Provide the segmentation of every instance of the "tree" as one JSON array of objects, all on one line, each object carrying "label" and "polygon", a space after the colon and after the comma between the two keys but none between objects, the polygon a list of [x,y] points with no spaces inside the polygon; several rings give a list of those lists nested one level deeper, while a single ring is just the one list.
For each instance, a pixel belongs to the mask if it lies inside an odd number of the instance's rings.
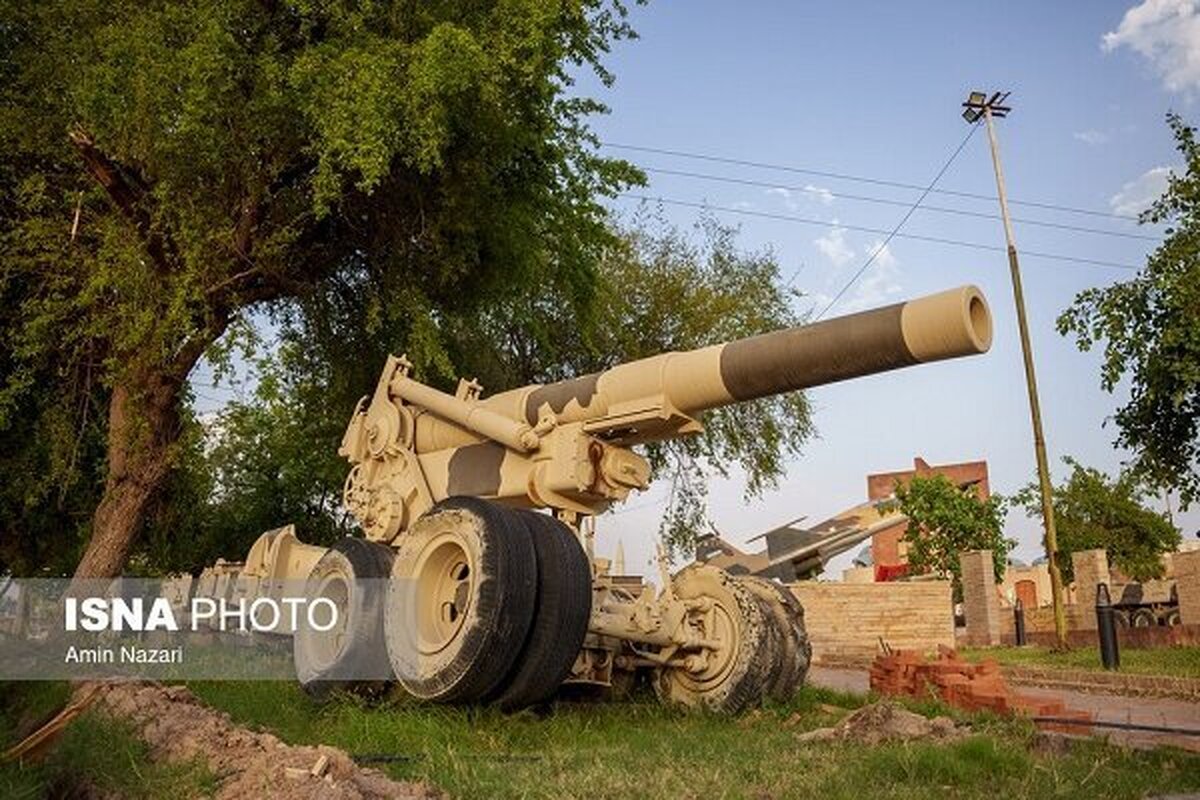
[{"label": "tree", "polygon": [[145,531],[134,548],[127,570],[157,575],[178,572],[195,572],[221,558],[240,560],[263,531],[294,523],[305,542],[326,545],[354,531],[354,523],[341,506],[341,491],[347,469],[335,452],[347,420],[312,400],[319,395],[318,375],[303,371],[303,359],[287,344],[254,360],[258,380],[250,398],[238,400],[189,424],[182,439],[184,446],[176,470],[149,513]]},{"label": "tree", "polygon": [[[1181,540],[1180,532],[1163,515],[1144,506],[1147,490],[1132,472],[1124,472],[1115,481],[1094,468],[1085,467],[1070,458],[1064,458],[1072,472],[1065,483],[1053,487],[1052,493],[1063,576],[1067,581],[1074,580],[1070,553],[1092,549],[1105,549],[1111,563],[1131,579],[1141,581],[1162,577],[1161,554],[1177,549]],[[1025,507],[1030,516],[1040,515],[1040,499],[1036,485],[1030,484],[1014,497],[1015,502]]]},{"label": "tree", "polygon": [[[276,313],[308,314],[306,298],[333,293],[371,293],[376,304],[404,310],[403,336],[421,372],[433,369],[441,351],[437,320],[445,313],[470,313],[532,285],[560,287],[578,303],[591,292],[598,255],[611,241],[599,198],[640,177],[629,165],[596,157],[585,119],[602,106],[569,94],[572,70],[581,65],[610,80],[600,61],[613,41],[632,35],[618,0],[403,3],[279,3],[239,0],[168,2],[11,0],[0,11],[0,296],[14,304],[4,311],[6,345],[0,394],[0,431],[6,435],[43,424],[28,413],[72,420],[65,430],[88,431],[80,409],[103,397],[103,480],[77,576],[117,574],[154,501],[186,448],[181,404],[190,370],[205,353],[220,361],[226,344],[248,334],[246,310],[264,306]],[[66,435],[49,460],[75,447]]]},{"label": "tree", "polygon": [[962,597],[960,556],[964,551],[991,550],[996,580],[1002,580],[1006,568],[1008,554],[1016,543],[1002,535],[1005,500],[995,494],[983,500],[973,486],[959,487],[944,475],[915,476],[907,483],[897,483],[896,500],[900,511],[909,519],[903,539],[908,545],[907,560],[913,573],[931,573],[952,579],[955,597]]},{"label": "tree", "polygon": [[1165,240],[1147,259],[1146,266],[1135,278],[1103,288],[1085,289],[1058,319],[1059,333],[1074,335],[1078,348],[1086,351],[1104,341],[1104,360],[1100,385],[1111,393],[1125,377],[1129,379],[1130,399],[1114,414],[1118,433],[1116,445],[1134,451],[1130,468],[1138,480],[1178,490],[1185,508],[1200,498],[1200,147],[1195,130],[1175,114],[1168,114],[1168,122],[1185,163],[1185,174],[1171,174],[1166,192],[1139,216],[1142,223],[1166,223]]},{"label": "tree", "polygon": [[[335,452],[356,400],[373,387],[386,355],[421,343],[395,335],[403,308],[369,308],[370,293],[331,291],[305,299],[309,312],[282,320],[280,349],[259,363],[261,379],[251,400],[233,402],[209,424],[208,446],[194,453],[168,493],[167,507],[185,508],[198,527],[176,514],[156,522],[148,539],[147,561],[163,569],[194,569],[218,556],[240,558],[260,531],[294,521],[307,541],[328,541],[352,528],[339,506],[347,465]],[[579,375],[669,350],[693,348],[799,323],[771,252],[746,252],[737,246],[736,231],[705,217],[691,236],[652,216],[642,216],[615,229],[616,244],[605,252],[598,265],[595,288],[587,304],[572,303],[567,287],[531,287],[479,313],[448,312],[439,322],[445,368],[428,379],[450,390],[459,374],[477,378],[489,392]],[[747,476],[747,492],[754,495],[783,475],[786,462],[812,434],[810,407],[802,392],[709,413],[703,435],[653,447],[646,452],[659,474],[672,478],[676,489],[665,517],[664,536],[675,553],[689,551],[703,513],[705,474],[740,466]],[[188,497],[211,492],[199,505]]]}]

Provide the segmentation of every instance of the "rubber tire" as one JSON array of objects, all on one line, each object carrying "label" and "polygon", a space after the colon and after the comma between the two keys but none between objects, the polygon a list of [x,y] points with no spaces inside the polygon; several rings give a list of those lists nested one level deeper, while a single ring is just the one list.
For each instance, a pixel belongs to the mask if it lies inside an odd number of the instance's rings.
[{"label": "rubber tire", "polygon": [[1134,628],[1148,628],[1157,626],[1158,621],[1153,611],[1145,608],[1134,609],[1130,614],[1130,626]]},{"label": "rubber tire", "polygon": [[498,686],[494,704],[508,712],[543,703],[552,698],[576,661],[587,633],[591,615],[592,579],[590,563],[576,536],[568,526],[548,515],[522,509],[508,509],[530,531],[537,561],[538,590],[533,622],[524,645],[510,675]]},{"label": "rubber tire", "polygon": [[773,601],[756,595],[752,592],[765,622],[767,634],[763,648],[767,664],[761,695],[758,699],[758,704],[775,699],[772,691],[788,677],[784,674],[786,669],[785,650],[786,639],[790,635],[784,623],[776,616]]},{"label": "rubber tire", "polygon": [[1167,626],[1177,626],[1182,624],[1181,613],[1177,607],[1172,609],[1168,610],[1164,616],[1164,624]]},{"label": "rubber tire", "polygon": [[382,690],[390,681],[392,670],[386,655],[383,610],[386,597],[385,584],[391,573],[394,551],[385,545],[359,538],[346,537],[337,542],[316,562],[306,582],[305,597],[316,597],[322,579],[334,574],[341,574],[349,585],[360,590],[349,594],[349,614],[346,627],[346,641],[340,653],[328,664],[319,666],[312,663],[311,637],[319,634],[302,627],[293,638],[293,658],[297,679],[304,692],[314,699],[323,700],[336,692],[371,694]]},{"label": "rubber tire", "polygon": [[725,571],[710,565],[691,565],[677,574],[673,581],[676,596],[683,600],[724,595],[723,599],[733,604],[725,610],[736,618],[738,638],[731,668],[719,683],[707,687],[697,686],[693,678],[680,668],[658,668],[655,672],[654,687],[661,701],[705,708],[714,712],[734,714],[761,703],[772,661],[770,645],[770,624],[757,598]]},{"label": "rubber tire", "polygon": [[[510,672],[525,641],[533,619],[537,586],[537,569],[533,541],[527,528],[508,510],[494,503],[474,497],[451,497],[436,504],[417,521],[402,538],[393,569],[384,616],[387,651],[399,683],[411,695],[419,699],[444,703],[475,703],[489,695]],[[477,540],[477,574],[463,624],[448,655],[431,666],[412,657],[417,651],[413,632],[409,627],[412,590],[408,575],[422,549],[438,531],[438,517],[453,514],[452,524],[465,524]]]},{"label": "rubber tire", "polygon": [[784,586],[772,580],[753,575],[739,575],[734,578],[766,604],[781,638],[780,647],[780,664],[772,670],[766,687],[767,697],[778,702],[788,702],[805,682],[811,659],[811,646],[805,628],[803,607],[793,593]]}]

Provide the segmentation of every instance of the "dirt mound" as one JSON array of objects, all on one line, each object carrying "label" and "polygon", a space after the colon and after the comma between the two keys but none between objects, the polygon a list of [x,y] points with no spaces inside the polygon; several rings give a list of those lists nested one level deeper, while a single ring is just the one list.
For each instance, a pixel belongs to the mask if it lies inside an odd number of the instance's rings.
[{"label": "dirt mound", "polygon": [[443,798],[445,794],[426,784],[395,782],[376,770],[358,767],[345,752],[329,746],[290,746],[268,733],[251,731],[233,724],[227,715],[203,705],[186,687],[121,683],[102,685],[97,705],[102,711],[131,722],[148,744],[155,759],[176,760],[203,758],[220,781],[215,797],[221,800],[260,798],[267,800],[372,800],[387,798]]},{"label": "dirt mound", "polygon": [[954,738],[962,733],[949,717],[937,717],[930,719],[887,702],[880,702],[858,709],[835,727],[816,729],[799,735],[798,740],[803,742],[833,740],[846,740],[866,744],[875,744],[886,741],[926,738]]}]

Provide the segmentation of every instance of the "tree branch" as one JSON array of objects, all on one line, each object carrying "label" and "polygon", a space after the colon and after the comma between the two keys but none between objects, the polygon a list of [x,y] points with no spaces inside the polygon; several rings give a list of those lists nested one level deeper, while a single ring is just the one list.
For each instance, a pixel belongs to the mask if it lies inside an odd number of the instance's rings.
[{"label": "tree branch", "polygon": [[75,128],[67,134],[79,153],[88,171],[104,190],[126,219],[133,224],[142,239],[151,258],[159,272],[169,272],[173,262],[173,249],[163,237],[154,230],[152,220],[145,207],[145,203],[149,188],[142,180],[110,158],[97,147],[91,135],[81,128]]},{"label": "tree branch", "polygon": [[233,245],[236,254],[245,261],[249,261],[260,214],[260,204],[248,196],[241,204],[238,219],[235,225]]},{"label": "tree branch", "polygon": [[231,316],[227,309],[221,308],[214,310],[207,324],[186,339],[172,359],[169,373],[180,381],[184,380],[205,352],[226,330],[231,320]]},{"label": "tree branch", "polygon": [[240,285],[248,283],[257,276],[261,275],[261,267],[254,265],[219,282],[205,290],[205,296],[211,300],[222,302],[227,293],[236,292]]}]

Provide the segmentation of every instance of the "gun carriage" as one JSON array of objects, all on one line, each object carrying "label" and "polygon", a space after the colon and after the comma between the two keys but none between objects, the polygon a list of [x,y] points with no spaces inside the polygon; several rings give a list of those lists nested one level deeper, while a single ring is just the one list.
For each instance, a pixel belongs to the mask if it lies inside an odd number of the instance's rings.
[{"label": "gun carriage", "polygon": [[693,565],[672,576],[662,565],[661,587],[628,586],[593,551],[593,518],[651,482],[651,468],[636,446],[700,432],[703,412],[722,406],[988,350],[992,333],[991,315],[979,289],[968,286],[869,311],[690,351],[667,353],[558,383],[527,386],[484,397],[477,382],[462,380],[452,395],[415,380],[405,357],[388,357],[374,391],[354,409],[338,452],[351,464],[344,491],[344,505],[360,521],[364,537],[346,539],[327,549],[300,544],[290,532],[265,534],[251,551],[245,570],[259,579],[304,578],[310,592],[332,597],[347,611],[336,632],[299,631],[294,646],[298,679],[311,692],[354,687],[366,668],[392,672],[407,692],[429,701],[465,703],[490,702],[511,709],[545,701],[565,682],[603,686],[620,685],[636,670],[648,670],[663,700],[735,712],[768,696],[786,698],[804,681],[810,653],[801,608],[786,586],[755,576],[734,576],[712,565]]}]

